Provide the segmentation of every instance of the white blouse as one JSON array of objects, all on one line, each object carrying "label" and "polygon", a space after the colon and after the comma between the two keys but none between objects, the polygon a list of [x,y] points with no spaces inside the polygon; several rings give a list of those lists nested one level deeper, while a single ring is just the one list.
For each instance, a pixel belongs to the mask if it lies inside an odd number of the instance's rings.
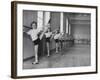
[{"label": "white blouse", "polygon": [[27,34],[31,36],[33,42],[34,41],[37,39],[38,39],[38,35],[40,31],[39,29],[32,29],[28,31]]},{"label": "white blouse", "polygon": [[59,34],[55,34],[54,39],[59,39],[60,35],[60,32]]},{"label": "white blouse", "polygon": [[49,32],[45,33],[46,38],[51,37],[52,33],[53,32]]},{"label": "white blouse", "polygon": [[60,34],[59,39],[60,40],[62,40],[63,36],[63,34]]}]

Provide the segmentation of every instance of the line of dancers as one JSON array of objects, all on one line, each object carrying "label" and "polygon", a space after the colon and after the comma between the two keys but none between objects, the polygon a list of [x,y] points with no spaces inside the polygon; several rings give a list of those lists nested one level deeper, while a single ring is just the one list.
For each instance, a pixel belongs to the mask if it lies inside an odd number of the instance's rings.
[{"label": "line of dancers", "polygon": [[34,22],[34,20],[31,24],[32,29],[31,29],[28,31],[26,33],[31,36],[32,41],[34,44],[34,49],[35,57],[35,61],[31,63],[34,64],[38,64],[39,63],[38,54],[38,49],[40,41],[43,37],[45,35],[46,36],[46,40],[47,52],[47,56],[50,56],[50,43],[53,39],[55,42],[56,50],[55,48],[56,51],[55,52],[57,53],[62,50],[62,48],[66,47],[67,44],[66,43],[67,40],[70,40],[68,41],[73,40],[72,37],[69,37],[68,34],[67,34],[63,32],[61,34],[60,29],[61,28],[58,28],[53,31],[51,31],[50,24],[48,24],[41,29],[38,29],[37,26],[37,22]]}]

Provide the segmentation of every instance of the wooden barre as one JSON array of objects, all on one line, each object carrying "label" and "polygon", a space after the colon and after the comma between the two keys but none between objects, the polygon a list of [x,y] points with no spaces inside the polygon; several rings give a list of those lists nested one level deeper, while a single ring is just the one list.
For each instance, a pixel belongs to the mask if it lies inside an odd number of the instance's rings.
[{"label": "wooden barre", "polygon": [[23,27],[30,29],[32,29],[32,27],[30,27],[23,25]]}]

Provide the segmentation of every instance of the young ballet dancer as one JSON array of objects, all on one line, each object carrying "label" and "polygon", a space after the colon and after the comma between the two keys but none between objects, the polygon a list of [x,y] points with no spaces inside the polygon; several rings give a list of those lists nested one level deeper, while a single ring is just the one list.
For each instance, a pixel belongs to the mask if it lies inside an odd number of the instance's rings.
[{"label": "young ballet dancer", "polygon": [[34,22],[34,20],[31,24],[32,29],[27,32],[27,34],[31,36],[32,40],[33,44],[34,42],[34,47],[35,57],[35,61],[31,63],[34,64],[38,64],[39,63],[38,58],[38,48],[40,40],[44,37],[43,36],[47,30],[48,28],[48,26],[44,27],[44,29],[43,30],[39,30],[37,27],[37,22]]},{"label": "young ballet dancer", "polygon": [[47,52],[47,56],[50,56],[50,41],[52,34],[51,30],[50,29],[49,27],[46,33],[45,32],[46,40]]},{"label": "young ballet dancer", "polygon": [[56,52],[57,54],[60,46],[59,43],[59,38],[61,34],[60,33],[59,29],[57,30],[56,31],[54,37],[55,42],[56,46]]},{"label": "young ballet dancer", "polygon": [[60,34],[58,40],[59,38],[59,49],[61,52],[62,48],[62,44],[63,36],[63,31],[62,33],[58,33]]}]

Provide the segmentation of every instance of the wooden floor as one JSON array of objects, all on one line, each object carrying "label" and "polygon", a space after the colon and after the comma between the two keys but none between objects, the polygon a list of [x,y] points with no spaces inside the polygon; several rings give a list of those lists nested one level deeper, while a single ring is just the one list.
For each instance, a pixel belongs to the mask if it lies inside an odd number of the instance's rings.
[{"label": "wooden floor", "polygon": [[52,52],[50,56],[51,57],[47,57],[45,54],[45,56],[41,56],[41,58],[39,60],[39,64],[32,64],[32,62],[34,61],[34,57],[33,59],[29,59],[29,60],[23,62],[23,69],[33,69],[48,68],[54,68],[69,67],[75,67],[86,66],[90,66],[91,64],[91,59],[90,55],[91,57],[90,50],[90,45],[75,45],[72,47],[64,49],[60,52],[59,53],[55,53],[55,51]]}]

